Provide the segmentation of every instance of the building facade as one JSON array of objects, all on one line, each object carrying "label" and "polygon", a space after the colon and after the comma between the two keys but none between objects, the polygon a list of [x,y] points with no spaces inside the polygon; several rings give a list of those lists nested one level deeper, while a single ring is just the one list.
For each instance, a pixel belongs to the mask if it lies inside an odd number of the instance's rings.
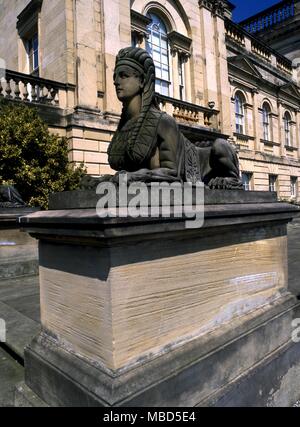
[{"label": "building facade", "polygon": [[[36,106],[48,124],[51,131],[67,138],[69,142],[71,162],[78,163],[84,162],[89,173],[95,175],[113,172],[108,165],[106,151],[120,117],[121,107],[116,97],[112,78],[116,55],[121,48],[131,45],[143,47],[152,54],[156,67],[156,87],[161,108],[176,118],[181,129],[192,141],[224,137],[237,147],[246,190],[276,190],[280,197],[290,200],[299,200],[300,162],[300,102],[298,64],[293,62],[257,35],[242,25],[234,24],[231,18],[234,5],[224,0],[17,0],[0,0],[0,56],[3,70],[0,89],[0,95],[16,102],[25,102]],[[298,1],[278,4],[278,11],[293,6],[293,23],[298,9]]]}]

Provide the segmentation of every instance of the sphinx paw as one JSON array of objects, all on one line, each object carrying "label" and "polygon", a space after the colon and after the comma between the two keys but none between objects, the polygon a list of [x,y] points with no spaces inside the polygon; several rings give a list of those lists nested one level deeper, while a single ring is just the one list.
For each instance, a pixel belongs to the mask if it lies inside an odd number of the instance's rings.
[{"label": "sphinx paw", "polygon": [[212,189],[235,190],[243,190],[243,184],[241,180],[236,178],[226,177],[217,177],[212,179],[211,179],[208,185],[209,188]]}]

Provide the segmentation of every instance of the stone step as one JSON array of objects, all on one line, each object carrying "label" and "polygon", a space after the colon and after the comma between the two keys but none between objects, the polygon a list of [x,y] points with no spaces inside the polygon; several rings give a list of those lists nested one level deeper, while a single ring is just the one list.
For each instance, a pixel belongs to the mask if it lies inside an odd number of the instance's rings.
[{"label": "stone step", "polygon": [[26,297],[35,294],[39,294],[39,280],[38,276],[34,275],[35,276],[28,276],[15,278],[5,279],[0,279],[0,301],[4,302],[20,297]]},{"label": "stone step", "polygon": [[8,348],[15,353],[21,358],[24,359],[24,347],[29,344],[35,335],[39,333],[40,329],[40,324],[23,314],[16,310],[6,303],[0,301],[0,319],[3,319],[6,323],[6,341],[5,343]]},{"label": "stone step", "polygon": [[24,377],[24,368],[11,356],[2,348],[0,346],[0,384],[1,382],[0,391],[0,407],[14,406],[14,396],[16,384],[22,381]]},{"label": "stone step", "polygon": [[38,274],[38,260],[35,258],[29,258],[23,257],[25,258],[20,258],[16,261],[17,260],[1,260],[0,269],[0,279],[6,279],[25,276],[30,276]]}]

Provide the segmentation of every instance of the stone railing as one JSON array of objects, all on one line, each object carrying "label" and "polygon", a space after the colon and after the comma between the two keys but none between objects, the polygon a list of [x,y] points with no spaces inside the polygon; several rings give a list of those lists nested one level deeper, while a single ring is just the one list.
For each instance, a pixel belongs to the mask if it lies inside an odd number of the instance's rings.
[{"label": "stone railing", "polygon": [[42,104],[56,107],[65,108],[74,106],[75,85],[66,84],[41,78],[13,71],[9,70],[2,70],[1,76],[5,76],[0,79],[0,97],[14,101],[21,101],[34,104]]},{"label": "stone railing", "polygon": [[282,22],[291,17],[295,15],[295,9],[294,0],[285,0],[267,9],[260,13],[255,15],[250,18],[239,23],[247,32],[253,34],[270,29],[274,25]]},{"label": "stone railing", "polygon": [[277,67],[281,70],[287,73],[292,74],[293,70],[291,61],[286,58],[282,57],[277,57]]},{"label": "stone railing", "polygon": [[251,48],[252,52],[269,62],[271,61],[271,53],[269,49],[267,48],[261,43],[255,40],[252,40],[251,43]]},{"label": "stone railing", "polygon": [[157,94],[157,96],[160,106],[161,110],[166,112],[174,117],[179,123],[209,127],[216,129],[218,129],[218,123],[217,119],[219,112],[213,108],[209,108],[176,99],[169,97]]},{"label": "stone railing", "polygon": [[225,33],[226,37],[230,39],[243,46],[245,45],[245,36],[243,30],[241,29],[236,25],[234,25],[229,19],[225,21]]},{"label": "stone railing", "polygon": [[[292,74],[293,70],[292,66],[292,62],[287,58],[276,51],[259,39],[253,35],[247,32],[244,28],[239,25],[234,23],[227,18],[225,21],[226,39],[227,43],[233,43],[254,54],[264,59],[273,65],[277,67],[280,71],[284,71],[285,73]],[[232,35],[236,34],[236,36]]]}]

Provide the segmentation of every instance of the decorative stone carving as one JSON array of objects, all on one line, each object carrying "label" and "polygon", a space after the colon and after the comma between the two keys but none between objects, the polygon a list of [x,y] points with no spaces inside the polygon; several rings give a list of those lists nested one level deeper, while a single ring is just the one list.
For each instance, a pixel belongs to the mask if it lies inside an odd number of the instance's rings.
[{"label": "decorative stone carving", "polygon": [[[134,181],[153,182],[188,182],[195,184],[202,181],[211,188],[230,189],[243,189],[239,174],[239,165],[238,158],[234,149],[226,140],[220,138],[213,141],[203,141],[193,144],[181,134],[174,118],[159,110],[155,92],[155,66],[152,58],[144,49],[129,47],[120,51],[117,57],[114,75],[114,82],[118,98],[123,104],[123,110],[118,128],[108,148],[108,158],[110,166],[118,172],[109,179],[118,184],[119,174],[126,173],[128,183]],[[87,183],[89,189],[93,187],[89,179]],[[95,187],[100,182],[96,180]]]},{"label": "decorative stone carving", "polygon": [[147,31],[147,28],[150,23],[151,25],[151,19],[144,15],[137,12],[133,10],[131,10],[131,28],[132,34],[136,35],[137,39],[140,44],[142,43],[144,39],[148,39],[149,35]]},{"label": "decorative stone carving", "polygon": [[18,191],[14,187],[6,185],[0,185],[0,208],[19,208],[24,207],[26,206],[21,196]]},{"label": "decorative stone carving", "polygon": [[170,31],[172,32],[168,33],[168,38],[172,55],[177,54],[186,62],[191,55],[191,48],[192,40],[189,38],[175,31]]},{"label": "decorative stone carving", "polygon": [[200,7],[203,6],[209,9],[215,15],[220,15],[218,16],[224,17],[226,11],[230,8],[226,0],[199,0],[199,5]]}]

